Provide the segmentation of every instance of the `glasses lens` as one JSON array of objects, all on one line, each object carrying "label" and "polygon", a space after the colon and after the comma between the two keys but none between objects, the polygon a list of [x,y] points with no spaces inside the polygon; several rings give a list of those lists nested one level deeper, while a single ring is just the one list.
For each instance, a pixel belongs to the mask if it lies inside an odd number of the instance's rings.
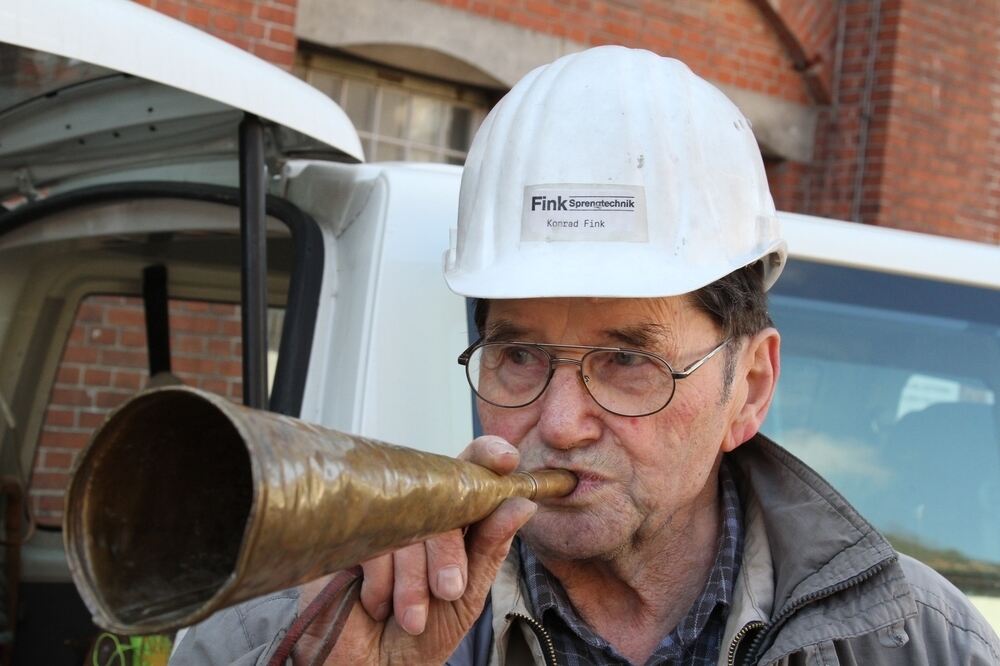
[{"label": "glasses lens", "polygon": [[468,379],[474,391],[483,399],[499,406],[516,407],[530,403],[545,389],[550,367],[549,357],[540,349],[527,345],[499,343],[489,343],[476,348],[471,355],[466,367]]},{"label": "glasses lens", "polygon": [[583,370],[590,393],[601,406],[614,413],[627,416],[640,416],[655,412],[663,408],[672,398],[675,382],[670,368],[660,359],[644,353],[632,351],[592,351],[584,357]]}]

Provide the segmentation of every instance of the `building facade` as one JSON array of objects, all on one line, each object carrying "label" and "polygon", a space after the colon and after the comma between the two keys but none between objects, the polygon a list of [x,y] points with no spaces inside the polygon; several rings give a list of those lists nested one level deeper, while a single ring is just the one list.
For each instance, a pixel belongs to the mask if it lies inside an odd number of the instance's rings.
[{"label": "building facade", "polygon": [[750,117],[763,152],[778,209],[1000,244],[1000,2],[992,0],[364,0],[139,0],[155,9],[199,27],[294,72],[342,102],[364,139],[369,160],[408,159],[460,162],[470,135],[493,102],[525,72],[562,54],[613,42],[683,59],[696,73],[718,84]]}]

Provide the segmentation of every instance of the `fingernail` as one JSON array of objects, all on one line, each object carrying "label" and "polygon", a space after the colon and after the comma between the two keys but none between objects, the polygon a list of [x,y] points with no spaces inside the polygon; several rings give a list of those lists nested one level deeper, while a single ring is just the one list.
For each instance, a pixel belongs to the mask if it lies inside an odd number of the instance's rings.
[{"label": "fingernail", "polygon": [[489,444],[490,453],[496,456],[512,455],[515,452],[512,446],[506,443],[498,441],[494,441]]},{"label": "fingernail", "polygon": [[418,635],[422,633],[425,627],[427,612],[426,608],[422,606],[414,606],[407,609],[404,613],[401,625],[406,632],[412,635]]},{"label": "fingernail", "polygon": [[461,572],[457,566],[448,566],[439,571],[437,583],[439,592],[444,600],[456,600],[463,594],[463,582]]},{"label": "fingernail", "polygon": [[390,606],[388,602],[384,602],[377,608],[374,619],[378,621],[383,621],[389,616]]}]

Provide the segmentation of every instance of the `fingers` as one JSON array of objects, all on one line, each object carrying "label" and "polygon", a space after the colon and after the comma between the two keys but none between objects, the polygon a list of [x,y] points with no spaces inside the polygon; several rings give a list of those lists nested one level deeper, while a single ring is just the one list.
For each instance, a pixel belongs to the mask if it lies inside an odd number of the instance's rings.
[{"label": "fingers", "polygon": [[[461,530],[455,530],[430,539],[423,544],[426,550],[426,566],[422,571],[407,572],[407,580],[422,576],[433,597],[448,601],[456,600],[464,593],[467,576],[467,559],[464,539]],[[393,553],[371,559],[363,564],[364,578],[361,590],[361,602],[366,612],[376,621],[384,621],[391,614],[394,591],[396,567],[419,566],[423,563],[414,558],[404,559],[403,563],[394,563]]]},{"label": "fingers", "polygon": [[[515,533],[533,514],[536,508],[533,502],[521,499],[507,501],[489,517],[472,528],[467,541],[459,530],[436,536],[423,543],[411,545],[363,563],[364,575],[360,598],[365,612],[376,622],[385,621],[391,614],[403,630],[411,635],[418,635],[425,630],[431,597],[446,601],[461,600],[466,595],[472,575],[470,568],[472,554],[478,559],[477,593],[465,600],[471,605],[481,603],[496,571],[505,556]],[[488,468],[500,474],[509,474],[517,468],[519,457],[517,449],[503,439],[495,436],[484,436],[473,441],[459,457]]]},{"label": "fingers", "polygon": [[471,527],[467,536],[468,552],[468,571],[467,594],[473,598],[480,598],[484,597],[501,563],[506,556],[516,532],[533,516],[538,506],[533,502],[524,498],[512,498],[504,501],[496,511],[484,520]]},{"label": "fingers", "polygon": [[394,580],[394,572],[393,555],[389,553],[372,559],[362,564],[364,575],[360,597],[363,608],[374,620],[381,622],[388,618],[392,610],[392,604]]},{"label": "fingers", "polygon": [[397,622],[408,634],[417,635],[423,632],[426,624],[429,602],[429,596],[427,572],[427,558],[424,543],[418,543],[396,550],[393,557],[394,571],[393,601],[394,613]]},{"label": "fingers", "polygon": [[515,533],[534,515],[538,505],[524,498],[514,498],[505,501],[493,514],[470,528],[467,539],[463,539],[460,531],[456,530],[434,538],[424,543],[411,545],[396,551],[392,557],[392,595],[393,613],[397,622],[403,630],[412,635],[421,634],[425,629],[431,595],[445,601],[454,601],[479,609],[501,563],[506,556]]},{"label": "fingers", "polygon": [[436,598],[451,602],[461,597],[464,592],[467,578],[467,565],[466,546],[461,530],[454,530],[425,541],[427,561],[428,582],[432,593]]},{"label": "fingers", "polygon": [[519,452],[515,447],[502,438],[495,436],[482,436],[472,441],[458,457],[485,467],[499,474],[509,474],[515,470],[519,461]]}]

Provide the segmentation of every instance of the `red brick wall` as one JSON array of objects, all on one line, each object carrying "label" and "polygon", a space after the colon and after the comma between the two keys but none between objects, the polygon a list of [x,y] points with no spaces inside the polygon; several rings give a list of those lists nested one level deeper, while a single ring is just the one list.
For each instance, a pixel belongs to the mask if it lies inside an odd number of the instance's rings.
[{"label": "red brick wall", "polygon": [[[864,179],[869,185],[879,176],[872,160],[867,158],[863,168],[859,159],[864,117],[865,89],[869,87],[870,119],[866,155],[870,157],[879,140],[879,113],[884,115],[887,108],[885,68],[890,61],[892,48],[891,32],[881,20],[878,35],[873,33],[874,25],[873,2],[846,0],[837,11],[842,12],[843,32],[838,35],[840,51],[840,66],[831,85],[831,103],[820,108],[813,160],[801,173],[800,198],[785,209],[843,219],[872,220],[878,202],[861,200],[861,210],[857,210],[855,194],[859,169],[864,169]],[[874,70],[869,78],[869,57],[875,48]]]},{"label": "red brick wall", "polygon": [[783,43],[791,58],[795,70],[801,73],[809,89],[812,100],[826,105],[830,100],[834,72],[838,16],[838,0],[753,0]]},{"label": "red brick wall", "polygon": [[887,108],[881,109],[878,140],[872,155],[878,174],[866,203],[878,202],[874,223],[1000,243],[1000,5],[994,0],[940,2],[931,0],[905,0],[888,3],[884,18],[893,37],[893,55],[883,75],[887,85]]},{"label": "red brick wall", "polygon": [[[81,303],[59,365],[44,420],[29,488],[34,515],[40,524],[53,525],[61,522],[65,489],[73,460],[108,413],[145,385],[148,379],[145,325],[141,298],[116,296],[89,296]],[[238,401],[242,398],[242,378],[239,307],[234,305],[172,300],[169,306],[172,371],[188,385],[202,388]]]},{"label": "red brick wall", "polygon": [[606,0],[432,0],[440,3],[541,32],[591,45],[612,43],[647,49],[685,61],[700,75],[728,84],[802,103],[810,102],[808,89],[799,73],[795,71],[789,53],[763,13],[750,0],[678,0],[672,1]]},{"label": "red brick wall", "polygon": [[882,0],[876,9],[875,2],[851,0],[845,2],[842,64],[831,106],[823,110],[817,136],[816,157],[803,176],[805,196],[797,210],[884,226],[916,230],[1000,244],[1000,14],[994,1],[942,0]]},{"label": "red brick wall", "polygon": [[261,58],[286,69],[291,69],[294,62],[297,42],[293,32],[297,0],[134,0],[162,13],[185,22],[254,54]]},{"label": "red brick wall", "polygon": [[767,176],[775,205],[778,210],[800,212],[804,212],[804,202],[809,201],[812,178],[812,168],[810,164],[791,161],[765,158],[764,163]]}]

